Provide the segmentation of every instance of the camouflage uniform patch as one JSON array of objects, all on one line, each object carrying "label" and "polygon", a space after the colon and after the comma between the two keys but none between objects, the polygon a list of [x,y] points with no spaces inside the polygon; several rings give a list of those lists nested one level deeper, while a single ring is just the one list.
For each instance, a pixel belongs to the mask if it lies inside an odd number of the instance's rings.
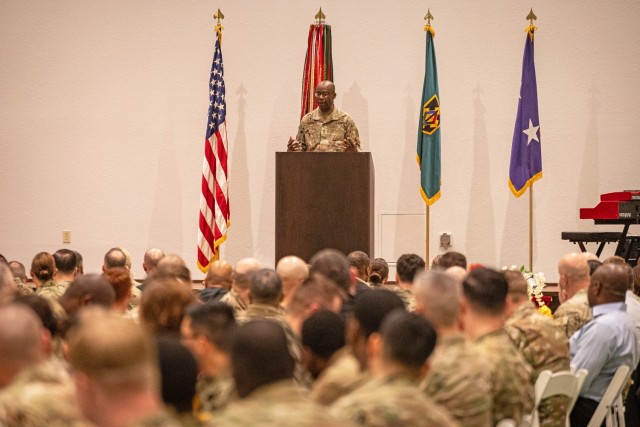
[{"label": "camouflage uniform patch", "polygon": [[281,308],[263,304],[251,304],[244,310],[238,314],[236,319],[239,324],[243,324],[253,320],[260,320],[264,319],[271,320],[281,323],[285,323],[284,312]]},{"label": "camouflage uniform patch", "polygon": [[589,306],[586,289],[582,289],[577,292],[569,299],[560,305],[556,310],[553,316],[554,320],[564,329],[567,339],[588,322],[592,320],[592,311],[590,306]]},{"label": "camouflage uniform patch", "polygon": [[[539,313],[533,304],[525,304],[517,309],[505,324],[505,329],[518,349],[533,369],[532,384],[533,386],[542,370],[550,370],[556,372],[570,369],[569,362],[569,350],[568,341],[562,328],[551,319]],[[539,408],[540,426],[553,427],[564,427],[565,419],[568,400],[563,395],[543,400]]]},{"label": "camouflage uniform patch", "polygon": [[362,384],[364,377],[360,369],[360,365],[349,347],[344,347],[332,355],[323,371],[313,383],[311,387],[310,398],[315,402],[322,405],[328,406],[341,397],[350,393]]},{"label": "camouflage uniform patch", "polygon": [[229,305],[234,309],[236,316],[242,311],[247,310],[247,305],[233,288],[219,300]]},{"label": "camouflage uniform patch", "polygon": [[199,419],[204,419],[203,412],[211,413],[223,408],[231,401],[237,399],[235,385],[232,377],[228,374],[214,377],[203,375],[199,376],[196,385],[196,399],[194,403],[194,413],[196,413]]},{"label": "camouflage uniform patch", "polygon": [[314,403],[305,396],[303,391],[290,380],[286,380],[266,385],[258,388],[245,398],[237,401],[231,402],[221,414],[215,415],[210,426],[254,426],[252,425],[286,427],[293,426],[303,426],[344,427],[344,422],[339,422],[332,417],[325,408]]},{"label": "camouflage uniform patch", "polygon": [[27,368],[18,374],[11,383],[0,392],[0,425],[10,427],[73,426],[89,426],[90,424],[83,419],[80,409],[77,405],[74,384],[70,376],[62,364],[56,358],[52,358],[35,366]]},{"label": "camouflage uniform patch", "polygon": [[336,401],[331,408],[331,412],[337,419],[348,420],[358,425],[387,427],[385,426],[439,427],[455,426],[457,425],[444,410],[423,395],[413,383],[408,378],[400,377],[388,377],[380,379],[372,379],[351,393]]},{"label": "camouflage uniform patch", "polygon": [[415,297],[410,289],[405,289],[395,285],[393,286],[387,286],[384,288],[395,293],[401,298],[404,304],[405,308],[408,312],[414,312],[416,305],[416,301]]},{"label": "camouflage uniform patch", "polygon": [[439,338],[435,350],[429,360],[430,369],[427,375],[419,387],[429,398],[446,409],[453,418],[465,427],[485,427],[491,425],[492,415],[491,378],[489,367],[489,363],[479,350],[466,340],[463,334],[457,334]]},{"label": "camouflage uniform patch", "polygon": [[360,143],[358,130],[353,120],[350,115],[339,110],[335,105],[332,113],[328,116],[323,116],[318,108],[307,114],[303,117],[300,123],[296,139],[301,143],[304,151],[323,151],[340,152],[344,151],[344,147],[336,143],[344,141],[347,138],[351,138],[356,146],[356,151],[360,151]]},{"label": "camouflage uniform patch", "polygon": [[20,295],[30,295],[34,293],[33,289],[22,281],[20,278],[14,278],[14,281],[16,285],[17,290]]},{"label": "camouflage uniform patch", "polygon": [[131,280],[132,284],[131,291],[131,297],[129,301],[127,311],[131,311],[137,307],[139,306],[142,293],[142,292],[138,287],[140,284],[134,280],[132,278]]},{"label": "camouflage uniform patch", "polygon": [[505,330],[501,328],[476,339],[473,344],[489,362],[488,368],[491,373],[493,404],[493,415],[492,426],[504,419],[509,418],[515,420],[521,420],[524,414],[530,412],[533,408],[534,395],[531,380],[532,369],[515,347]]},{"label": "camouflage uniform patch", "polygon": [[66,291],[66,287],[57,285],[51,280],[43,283],[37,288],[35,293],[43,298],[57,300]]}]

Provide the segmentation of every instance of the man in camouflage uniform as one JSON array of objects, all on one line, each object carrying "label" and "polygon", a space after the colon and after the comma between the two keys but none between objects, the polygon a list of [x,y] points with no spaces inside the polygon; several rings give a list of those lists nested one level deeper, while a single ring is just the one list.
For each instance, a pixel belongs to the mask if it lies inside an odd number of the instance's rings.
[{"label": "man in camouflage uniform", "polygon": [[282,281],[276,272],[272,269],[265,268],[257,271],[252,275],[249,290],[249,297],[250,303],[246,309],[238,314],[237,319],[240,324],[245,323],[251,320],[266,319],[275,321],[282,324],[286,324],[283,311],[280,307],[280,303],[282,299]]},{"label": "man in camouflage uniform", "polygon": [[18,261],[12,261],[8,263],[11,270],[18,292],[22,295],[29,295],[34,293],[34,290],[27,283],[27,279],[26,270],[24,265]]},{"label": "man in camouflage uniform", "polygon": [[309,276],[309,268],[305,261],[296,256],[286,256],[279,260],[276,266],[276,271],[282,280],[283,294],[283,299],[281,303],[281,307],[286,310],[289,306],[296,291],[299,287]]},{"label": "man in camouflage uniform", "polygon": [[261,262],[253,258],[244,258],[237,262],[230,291],[219,300],[229,305],[233,308],[236,315],[245,310],[246,310],[249,304],[249,287],[251,282],[251,278],[254,273],[262,268]]},{"label": "man in camouflage uniform", "polygon": [[183,424],[167,412],[160,397],[157,346],[152,336],[140,325],[130,320],[102,310],[95,309],[86,311],[82,315],[80,321],[69,333],[69,361],[72,367],[80,408],[87,419],[98,426],[113,425],[129,425],[139,427],[177,427]]},{"label": "man in camouflage uniform", "polygon": [[369,255],[362,251],[352,251],[347,255],[347,259],[350,267],[351,273],[355,278],[357,282],[357,286],[362,290],[366,290],[372,286],[368,282],[369,267],[370,261]]},{"label": "man in camouflage uniform", "polygon": [[156,269],[159,262],[165,255],[164,251],[160,249],[156,248],[149,248],[145,253],[143,257],[143,263],[142,265],[146,275],[145,280],[140,284],[136,287],[142,292],[144,291],[145,285],[146,280],[152,275]]},{"label": "man in camouflage uniform", "polygon": [[491,269],[479,268],[469,272],[462,285],[463,293],[461,307],[463,329],[466,335],[489,362],[487,368],[491,374],[493,409],[491,426],[505,419],[511,419],[518,423],[533,407],[533,387],[531,381],[532,368],[516,348],[503,326],[505,303],[508,291],[507,281],[501,273]]},{"label": "man in camouflage uniform", "polygon": [[360,151],[360,143],[358,130],[351,116],[345,112],[339,110],[333,105],[336,97],[335,86],[332,82],[324,80],[317,85],[315,93],[317,99],[318,107],[304,116],[301,120],[296,139],[290,138],[287,147],[288,151],[354,152]]},{"label": "man in camouflage uniform", "polygon": [[[539,313],[531,301],[528,292],[528,286],[522,274],[517,271],[506,270],[503,273],[509,284],[509,288],[505,313],[507,317],[505,324],[505,329],[518,349],[533,369],[531,380],[533,386],[542,370],[548,370],[555,372],[569,370],[569,353],[568,340],[562,328],[551,319]],[[567,414],[567,398],[563,396],[555,396],[542,401],[539,408],[540,425],[550,427],[564,427]]]},{"label": "man in camouflage uniform", "polygon": [[302,329],[302,340],[305,365],[314,379],[311,389],[310,398],[317,403],[327,406],[331,405],[337,399],[351,392],[362,383],[363,378],[358,361],[353,354],[350,347],[346,346],[345,333],[345,321],[343,317],[336,313],[329,311],[317,311],[305,320]]},{"label": "man in camouflage uniform", "polygon": [[194,404],[194,413],[198,419],[204,420],[210,419],[212,413],[225,407],[229,402],[235,398],[235,385],[231,376],[231,361],[230,356],[231,336],[235,328],[236,324],[231,307],[221,302],[194,305],[188,308],[181,325],[181,336],[184,343],[192,352],[198,363],[199,373],[196,385],[196,396]]},{"label": "man in camouflage uniform", "polygon": [[77,257],[74,251],[67,249],[60,249],[52,255],[55,261],[56,269],[54,276],[54,281],[57,287],[61,288],[62,294],[68,288],[71,282],[75,279],[77,271]]},{"label": "man in camouflage uniform", "polygon": [[17,290],[11,271],[6,262],[2,261],[2,258],[0,258],[0,307],[1,307],[12,302],[16,294]]},{"label": "man in camouflage uniform", "polygon": [[405,309],[410,312],[415,311],[416,301],[412,291],[413,287],[413,281],[416,275],[425,270],[425,261],[419,256],[415,254],[404,254],[398,258],[396,266],[396,281],[397,285],[388,287],[386,288],[396,293],[403,301],[405,305]]},{"label": "man in camouflage uniform", "polygon": [[485,427],[491,425],[492,415],[491,372],[487,368],[489,363],[476,347],[467,341],[459,326],[460,289],[461,283],[451,275],[440,272],[429,272],[418,275],[413,283],[417,301],[416,312],[424,317],[432,323],[438,334],[438,339],[436,347],[428,362],[429,368],[427,375],[420,385],[420,389],[437,404],[443,406],[455,420],[465,427]]},{"label": "man in camouflage uniform", "polygon": [[213,302],[220,301],[230,290],[233,278],[233,267],[227,262],[223,260],[215,260],[209,265],[207,274],[204,280],[204,288],[199,295],[201,301],[206,302]]},{"label": "man in camouflage uniform", "polygon": [[269,320],[273,321],[281,326],[285,332],[289,346],[290,351],[296,363],[294,374],[295,381],[300,385],[308,387],[310,382],[308,374],[302,362],[302,350],[299,336],[296,336],[287,322],[283,311],[280,307],[280,303],[282,299],[282,283],[277,273],[272,269],[265,268],[257,271],[251,276],[249,298],[251,302],[246,310],[240,312],[237,316],[237,320],[239,324],[243,324],[253,320]]},{"label": "man in camouflage uniform", "polygon": [[233,361],[233,374],[240,400],[231,402],[222,413],[214,415],[211,426],[246,426],[257,425],[290,426],[336,426],[341,425],[329,415],[325,409],[309,400],[298,386],[292,381],[294,366],[294,362],[288,350],[287,339],[282,328],[272,321],[264,320],[254,320],[240,326],[234,335],[231,351],[231,357]]},{"label": "man in camouflage uniform", "polygon": [[298,384],[306,388],[310,387],[312,380],[309,373],[302,363],[303,354],[301,336],[303,323],[314,311],[329,310],[337,313],[341,313],[343,293],[333,282],[322,275],[316,273],[311,275],[303,284],[298,287],[285,314],[286,324],[285,331],[290,347],[290,351],[296,362],[294,378]]},{"label": "man in camouflage uniform", "polygon": [[375,333],[369,356],[369,366],[372,379],[354,391],[335,402],[331,411],[338,419],[345,419],[359,425],[374,426],[386,426],[393,425],[446,427],[457,425],[443,409],[419,392],[416,383],[424,363],[435,347],[437,334],[428,321],[415,314],[398,310],[387,315],[379,333]]},{"label": "man in camouflage uniform", "polygon": [[558,265],[559,279],[558,283],[559,291],[558,297],[561,304],[554,313],[554,320],[564,329],[566,337],[569,338],[575,332],[592,319],[592,311],[587,299],[587,290],[590,280],[588,263],[584,255],[579,253],[570,253],[561,258]]},{"label": "man in camouflage uniform", "polygon": [[10,305],[0,309],[0,425],[11,427],[34,426],[83,426],[89,424],[84,421],[76,401],[75,387],[66,369],[58,359],[47,354],[47,332],[43,328],[41,321],[31,309],[22,305]]}]

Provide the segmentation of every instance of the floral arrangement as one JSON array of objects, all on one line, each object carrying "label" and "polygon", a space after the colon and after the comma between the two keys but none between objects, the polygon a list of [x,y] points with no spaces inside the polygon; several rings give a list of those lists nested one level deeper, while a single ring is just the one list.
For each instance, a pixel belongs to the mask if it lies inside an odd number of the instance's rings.
[{"label": "floral arrangement", "polygon": [[540,272],[535,273],[526,269],[524,265],[519,266],[513,265],[510,267],[503,267],[503,270],[519,271],[523,276],[528,286],[528,292],[532,300],[538,307],[538,311],[545,316],[552,317],[551,309],[547,305],[549,298],[543,295],[543,290],[546,285],[544,274]]}]

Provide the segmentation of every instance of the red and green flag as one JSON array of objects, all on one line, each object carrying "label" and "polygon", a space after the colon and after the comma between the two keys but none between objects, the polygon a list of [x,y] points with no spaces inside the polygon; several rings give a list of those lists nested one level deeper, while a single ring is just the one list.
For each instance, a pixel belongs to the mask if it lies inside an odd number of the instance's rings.
[{"label": "red and green flag", "polygon": [[315,88],[320,81],[329,80],[333,81],[332,45],[331,38],[331,26],[320,22],[316,22],[310,26],[308,41],[308,45],[305,62],[302,89],[302,99],[301,118],[306,114],[317,107],[317,102],[315,96]]}]

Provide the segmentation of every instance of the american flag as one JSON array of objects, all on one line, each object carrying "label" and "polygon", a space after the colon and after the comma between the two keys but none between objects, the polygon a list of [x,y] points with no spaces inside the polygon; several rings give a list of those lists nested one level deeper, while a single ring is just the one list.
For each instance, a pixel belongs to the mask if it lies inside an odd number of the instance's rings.
[{"label": "american flag", "polygon": [[211,261],[219,258],[219,246],[226,240],[230,217],[228,193],[227,145],[225,87],[223,76],[223,65],[221,47],[221,30],[218,26],[209,87],[210,103],[208,113],[202,180],[202,193],[200,201],[200,207],[198,241],[198,266],[202,272],[206,272]]}]

